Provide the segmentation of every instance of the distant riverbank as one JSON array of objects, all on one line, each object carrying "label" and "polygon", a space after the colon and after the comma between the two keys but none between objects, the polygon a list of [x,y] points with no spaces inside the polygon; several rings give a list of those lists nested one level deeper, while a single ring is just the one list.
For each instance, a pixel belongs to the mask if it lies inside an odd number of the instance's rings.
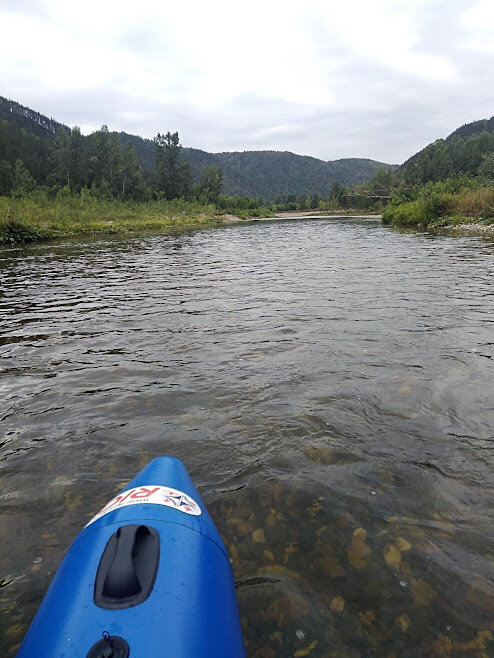
[{"label": "distant riverbank", "polygon": [[220,209],[212,204],[206,205],[181,199],[138,202],[109,199],[99,199],[89,195],[69,194],[63,197],[47,198],[44,194],[33,194],[22,198],[0,197],[0,244],[12,244],[30,241],[38,241],[85,235],[114,234],[153,230],[163,231],[187,229],[265,219],[280,219],[306,217],[356,217],[364,215],[370,218],[381,219],[381,215],[364,213],[353,209],[281,211],[274,213],[268,208],[249,208],[233,213]]},{"label": "distant riverbank", "polygon": [[398,214],[394,212],[394,208],[386,208],[382,216],[383,224],[395,228],[423,231],[439,234],[454,235],[494,237],[494,223],[491,218],[484,218],[476,216],[464,216],[458,215],[450,217],[439,217],[428,221],[423,219],[420,221],[415,220],[412,214],[408,215],[404,213]]},{"label": "distant riverbank", "polygon": [[62,198],[58,196],[51,200],[40,193],[21,198],[0,197],[0,245],[89,235],[117,234],[144,231],[174,231],[268,219],[275,220],[306,218],[347,218],[364,216],[370,219],[381,220],[387,225],[451,234],[494,236],[494,224],[472,217],[439,218],[434,221],[418,223],[409,220],[407,215],[400,213],[398,220],[396,209],[385,209],[383,215],[367,213],[354,209],[326,209],[272,212],[269,208],[255,208],[232,211],[222,210],[212,204],[204,204],[176,199],[171,201],[163,200],[154,200],[142,202],[120,201],[113,199],[99,199],[89,195],[72,194]]},{"label": "distant riverbank", "polygon": [[346,209],[316,210],[295,211],[285,211],[275,212],[274,214],[276,218],[287,218],[310,217],[324,216],[327,217],[337,216],[346,217],[358,217],[365,216],[376,219],[381,219],[381,214],[376,214],[368,213],[364,211],[352,209]]}]

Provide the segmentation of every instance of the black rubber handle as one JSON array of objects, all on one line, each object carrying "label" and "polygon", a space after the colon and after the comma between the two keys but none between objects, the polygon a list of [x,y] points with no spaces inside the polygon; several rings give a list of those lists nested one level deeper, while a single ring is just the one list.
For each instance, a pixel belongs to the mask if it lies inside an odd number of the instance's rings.
[{"label": "black rubber handle", "polygon": [[107,609],[121,609],[138,605],[148,598],[153,588],[159,564],[160,554],[160,544],[158,531],[150,526],[138,525],[126,525],[119,528],[110,538],[101,557],[96,576],[94,590],[94,603],[100,607]]},{"label": "black rubber handle", "polygon": [[136,536],[142,526],[121,526],[116,533],[116,544],[114,556],[104,581],[103,590],[103,596],[114,599],[128,599],[126,598],[137,596],[142,589],[137,575],[133,557],[139,544],[136,540]]}]

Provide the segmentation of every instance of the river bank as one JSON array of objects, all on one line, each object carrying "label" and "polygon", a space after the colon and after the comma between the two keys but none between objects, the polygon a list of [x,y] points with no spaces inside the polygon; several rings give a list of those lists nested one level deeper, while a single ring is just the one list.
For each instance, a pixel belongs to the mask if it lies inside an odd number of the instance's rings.
[{"label": "river bank", "polygon": [[318,217],[347,218],[364,216],[375,219],[381,219],[381,215],[365,213],[350,209],[290,211],[271,212],[269,208],[256,208],[237,210],[233,213],[218,208],[212,204],[206,205],[181,199],[138,202],[124,202],[112,199],[98,199],[89,195],[61,195],[49,200],[40,193],[21,198],[0,197],[0,244],[10,244],[91,235],[117,234],[147,231],[164,231],[186,229],[268,219],[289,219]]},{"label": "river bank", "polygon": [[[210,204],[206,205],[181,199],[138,202],[100,199],[87,195],[67,195],[50,199],[40,193],[21,198],[0,197],[0,244],[9,244],[79,236],[83,235],[116,234],[153,230],[164,231],[230,223],[249,219],[259,213],[261,209],[249,209],[240,211],[242,216],[233,215]],[[262,209],[262,214],[270,214],[266,209]]]},{"label": "river bank", "polygon": [[494,237],[494,224],[478,218],[457,216],[449,218],[442,217],[429,223],[417,223],[400,216],[398,222],[394,212],[391,222],[388,209],[382,214],[366,213],[352,209],[288,211],[271,212],[269,208],[255,208],[231,212],[219,209],[213,204],[206,205],[181,199],[135,202],[101,199],[81,194],[48,199],[42,195],[20,198],[0,197],[0,244],[10,244],[91,235],[118,234],[152,231],[173,231],[198,228],[205,226],[218,226],[251,221],[321,218],[344,219],[364,216],[370,219],[383,220],[384,224],[399,228],[410,228],[444,234]]},{"label": "river bank", "polygon": [[490,186],[480,185],[474,180],[450,179],[433,183],[429,183],[419,190],[416,199],[408,201],[394,200],[385,207],[382,218],[383,224],[399,228],[414,229],[452,234],[479,235],[494,236],[494,188]]},{"label": "river bank", "polygon": [[478,219],[474,218],[462,218],[458,223],[458,218],[455,223],[448,224],[436,225],[433,223],[427,226],[427,230],[432,232],[450,235],[467,235],[477,236],[494,237],[494,223],[485,223]]}]

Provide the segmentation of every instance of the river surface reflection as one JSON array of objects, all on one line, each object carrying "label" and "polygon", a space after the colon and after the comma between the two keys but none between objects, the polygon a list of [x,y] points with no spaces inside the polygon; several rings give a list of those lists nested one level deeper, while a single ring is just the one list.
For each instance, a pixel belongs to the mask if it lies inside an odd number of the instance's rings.
[{"label": "river surface reflection", "polygon": [[68,545],[90,517],[153,457],[168,453],[184,460],[225,541],[233,563],[248,657],[494,655],[494,286],[494,243],[475,238],[452,238],[394,232],[367,218],[243,224],[179,235],[153,235],[44,244],[0,250],[1,379],[0,440],[0,655],[13,655]]}]

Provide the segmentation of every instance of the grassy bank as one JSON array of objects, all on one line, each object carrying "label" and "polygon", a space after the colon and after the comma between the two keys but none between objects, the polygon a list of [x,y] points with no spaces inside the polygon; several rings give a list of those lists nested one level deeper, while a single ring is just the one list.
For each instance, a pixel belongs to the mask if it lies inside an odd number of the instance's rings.
[{"label": "grassy bank", "polygon": [[32,194],[27,197],[15,199],[8,197],[0,197],[0,242],[4,243],[100,233],[115,233],[151,229],[164,229],[179,226],[191,226],[219,222],[218,212],[214,206],[204,206],[179,200],[169,201],[123,202],[116,200],[102,200],[94,197],[81,195],[68,195],[51,199],[39,194]]},{"label": "grassy bank", "polygon": [[460,181],[456,179],[448,179],[437,183],[429,183],[421,188],[413,200],[391,202],[384,210],[382,215],[384,224],[402,227],[440,228],[466,226],[479,226],[481,231],[494,232],[494,187],[482,185],[474,181]]},{"label": "grassy bank", "polygon": [[[50,198],[46,193],[36,191],[21,198],[0,197],[0,243],[11,243],[83,235],[119,233],[147,230],[165,230],[173,228],[184,228],[221,223],[226,212],[211,204],[207,205],[176,199],[171,201],[159,200],[140,202],[99,199],[89,194],[74,194],[64,190],[54,198]],[[234,213],[245,218],[257,215],[260,209],[251,209]]]}]

